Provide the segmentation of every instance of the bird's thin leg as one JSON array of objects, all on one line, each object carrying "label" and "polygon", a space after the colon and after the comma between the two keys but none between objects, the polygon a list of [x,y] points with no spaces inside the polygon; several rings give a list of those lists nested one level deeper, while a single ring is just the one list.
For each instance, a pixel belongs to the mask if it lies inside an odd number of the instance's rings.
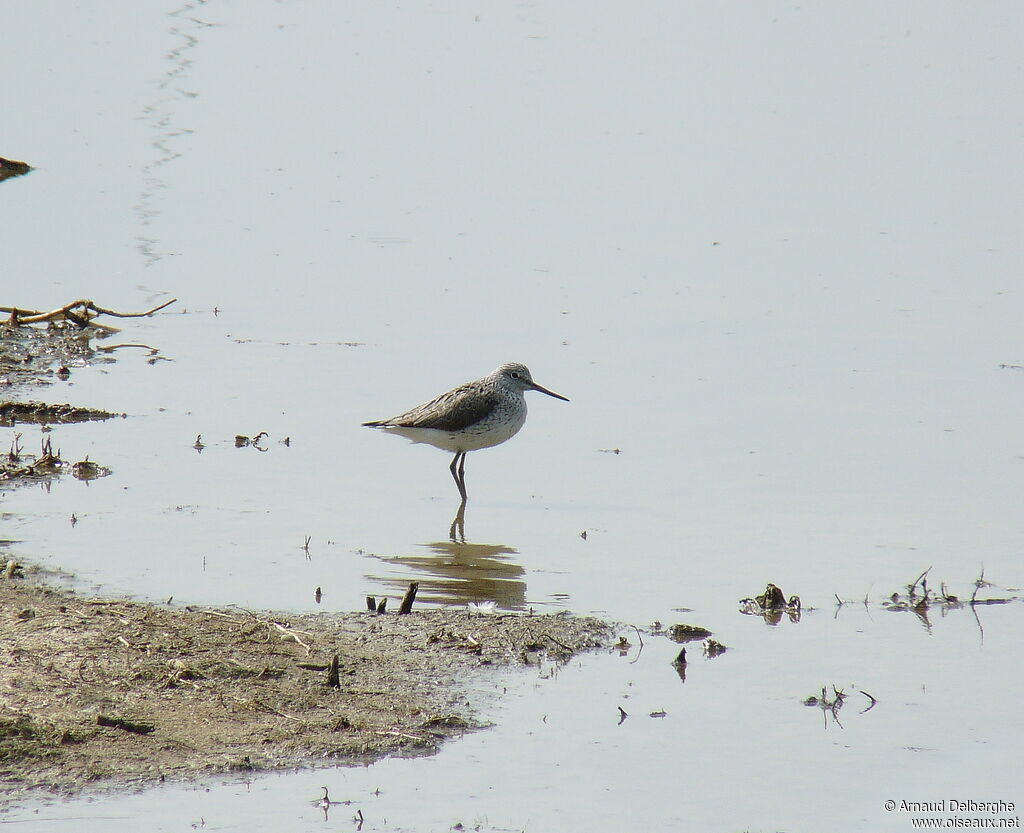
[{"label": "bird's thin leg", "polygon": [[450,466],[450,470],[455,481],[461,493],[462,489],[457,472],[457,466],[462,452],[456,452]]},{"label": "bird's thin leg", "polygon": [[[464,503],[467,499],[467,496],[464,481],[464,464],[465,452],[457,452],[454,457],[450,466],[450,470],[458,488]],[[461,471],[457,471],[457,466],[460,462],[460,457],[463,467]]]}]

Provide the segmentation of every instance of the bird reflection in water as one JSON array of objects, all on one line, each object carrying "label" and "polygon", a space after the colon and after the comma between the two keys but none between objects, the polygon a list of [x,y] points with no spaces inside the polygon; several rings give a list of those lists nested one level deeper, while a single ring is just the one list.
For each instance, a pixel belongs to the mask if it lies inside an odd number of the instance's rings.
[{"label": "bird reflection in water", "polygon": [[466,503],[464,499],[459,505],[455,516],[450,526],[449,535],[450,541],[454,543],[465,543],[465,530],[464,526]]},{"label": "bird reflection in water", "polygon": [[506,545],[469,543],[464,539],[465,502],[459,508],[451,526],[449,540],[424,543],[424,547],[430,550],[430,554],[400,555],[380,558],[386,563],[402,570],[404,574],[399,578],[376,576],[368,577],[393,589],[398,596],[404,593],[409,581],[409,572],[428,573],[431,577],[421,580],[417,599],[426,603],[443,604],[466,604],[470,602],[494,601],[501,610],[520,610],[526,607],[526,583],[521,579],[525,574],[524,568],[510,559],[517,555],[517,550]]}]

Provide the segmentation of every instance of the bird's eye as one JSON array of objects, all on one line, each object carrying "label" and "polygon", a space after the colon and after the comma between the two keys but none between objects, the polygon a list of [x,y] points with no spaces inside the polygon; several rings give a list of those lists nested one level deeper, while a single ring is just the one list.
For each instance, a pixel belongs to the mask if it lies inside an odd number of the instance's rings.
[{"label": "bird's eye", "polygon": [[516,371],[512,371],[510,375],[511,375],[512,378],[516,378],[516,379],[520,378],[520,374]]}]

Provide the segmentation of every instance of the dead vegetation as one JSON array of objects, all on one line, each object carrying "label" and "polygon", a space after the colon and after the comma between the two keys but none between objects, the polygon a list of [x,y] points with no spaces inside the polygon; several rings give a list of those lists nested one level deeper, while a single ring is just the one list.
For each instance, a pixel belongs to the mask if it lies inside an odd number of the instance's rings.
[{"label": "dead vegetation", "polygon": [[1019,596],[1011,595],[990,596],[978,599],[979,592],[984,589],[994,588],[996,586],[984,578],[984,568],[978,578],[973,583],[974,589],[969,599],[963,599],[949,592],[945,582],[941,582],[938,590],[928,585],[928,576],[932,568],[930,567],[924,571],[911,583],[907,585],[904,592],[893,592],[882,606],[892,611],[912,611],[922,613],[934,608],[945,610],[962,608],[963,606],[1005,604],[1019,600]]},{"label": "dead vegetation", "polygon": [[26,174],[32,170],[31,166],[24,162],[0,157],[0,182],[10,178]]},{"label": "dead vegetation", "polygon": [[752,598],[740,599],[740,612],[749,615],[758,615],[763,617],[768,624],[778,624],[782,619],[783,615],[787,615],[792,622],[799,622],[802,609],[802,604],[799,596],[793,595],[787,600],[782,590],[774,584],[769,581],[764,593]]},{"label": "dead vegetation", "polygon": [[563,662],[576,652],[608,643],[609,626],[597,620],[558,615],[471,615],[463,610],[442,609],[397,615],[369,613],[294,615],[230,609],[171,608],[115,599],[84,598],[18,578],[16,565],[7,578],[0,577],[0,719],[0,781],[5,799],[15,799],[19,790],[36,787],[69,791],[98,780],[119,784],[229,770],[257,770],[320,761],[370,761],[387,754],[421,754],[433,751],[444,739],[479,726],[466,697],[468,686],[501,685],[486,667]]},{"label": "dead vegetation", "polygon": [[86,458],[75,463],[71,463],[61,458],[60,450],[53,452],[51,439],[45,435],[41,440],[41,449],[38,455],[30,454],[22,448],[20,442],[22,435],[17,432],[12,441],[9,451],[0,458],[0,490],[6,485],[18,485],[33,482],[44,483],[65,472],[69,472],[78,480],[90,480],[109,475],[111,470]]},{"label": "dead vegetation", "polygon": [[[932,568],[930,566],[902,591],[893,592],[882,604],[883,608],[892,612],[912,612],[927,629],[931,628],[930,614],[935,613],[945,616],[955,611],[968,610],[972,613],[979,629],[985,633],[976,609],[985,606],[1010,604],[1021,600],[1014,589],[1002,588],[985,579],[984,568],[973,582],[973,589],[969,598],[964,598],[951,593],[945,582],[940,581],[938,590],[927,582]],[[994,589],[1001,590],[999,594],[987,594],[980,598],[982,591],[989,591]],[[840,607],[847,602],[839,599]]]},{"label": "dead vegetation", "polygon": [[41,451],[39,455],[30,454],[23,449],[20,443],[22,435],[16,432],[9,450],[0,460],[0,482],[27,478],[38,479],[51,477],[65,468],[67,462],[60,459],[60,451],[54,454],[50,438],[44,437],[41,441]]},{"label": "dead vegetation", "polygon": [[[833,684],[831,696],[828,692],[828,686],[822,686],[820,696],[810,696],[802,701],[804,706],[820,708],[827,728],[829,716],[841,728],[845,728],[839,719],[839,713],[850,697],[846,692]],[[867,692],[862,690],[857,691],[870,702],[858,714],[864,714],[872,710],[878,702],[876,698]]]},{"label": "dead vegetation", "polygon": [[685,643],[702,640],[711,636],[712,632],[703,627],[684,624],[678,624],[670,626],[666,632],[669,639],[678,643]]},{"label": "dead vegetation", "polygon": [[[713,632],[700,626],[685,624],[677,624],[665,629],[660,621],[655,621],[649,627],[647,632],[653,636],[663,636],[674,642],[684,644],[700,641],[703,657],[707,660],[715,659],[729,650],[727,646],[711,637]],[[681,647],[671,663],[681,682],[686,683],[688,661],[686,647]],[[619,643],[615,646],[623,655],[632,647],[624,637],[620,637]],[[640,651],[644,645],[640,630],[634,627],[640,642]],[[632,662],[639,661],[639,651],[637,656]]]},{"label": "dead vegetation", "polygon": [[142,312],[125,313],[102,307],[89,300],[81,299],[48,311],[7,306],[0,308],[0,314],[6,315],[6,319],[0,326],[0,386],[14,387],[32,384],[44,384],[56,380],[68,380],[74,367],[97,362],[113,362],[112,352],[124,348],[142,348],[149,351],[148,363],[165,360],[156,349],[143,344],[130,343],[105,346],[94,345],[93,339],[104,339],[119,331],[117,327],[97,320],[102,316],[117,318],[131,318],[148,317],[172,304],[172,300]]},{"label": "dead vegetation", "polygon": [[77,423],[91,421],[103,421],[117,417],[126,418],[127,414],[117,414],[101,410],[76,406],[66,403],[52,404],[37,402],[0,401],[0,426],[12,427],[18,424],[35,424],[44,425]]},{"label": "dead vegetation", "polygon": [[7,324],[13,327],[43,323],[71,322],[83,329],[90,327],[109,333],[119,332],[118,328],[96,321],[101,315],[119,318],[131,318],[148,317],[176,302],[177,299],[172,299],[143,312],[125,313],[101,307],[87,299],[79,299],[49,311],[32,310],[15,307],[0,307],[0,312],[8,315]]}]

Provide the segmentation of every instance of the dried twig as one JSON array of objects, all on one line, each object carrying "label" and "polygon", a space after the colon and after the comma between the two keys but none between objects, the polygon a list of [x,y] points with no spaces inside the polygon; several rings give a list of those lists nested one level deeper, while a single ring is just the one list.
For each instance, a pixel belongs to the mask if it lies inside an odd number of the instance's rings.
[{"label": "dried twig", "polygon": [[982,567],[979,578],[974,581],[975,588],[972,594],[971,601],[971,605],[975,605],[978,592],[984,587],[992,587],[991,583],[985,580],[984,575],[984,567]]},{"label": "dried twig", "polygon": [[143,312],[134,312],[124,313],[98,306],[93,301],[86,299],[79,299],[48,312],[10,307],[0,307],[0,312],[9,314],[8,323],[15,326],[62,320],[70,320],[82,327],[90,326],[110,332],[116,332],[117,328],[95,322],[93,318],[104,315],[120,318],[129,318],[148,317],[174,303],[178,299],[173,299]]},{"label": "dried twig", "polygon": [[313,651],[312,647],[301,639],[300,634],[309,637],[313,636],[310,632],[294,630],[286,627],[280,623],[255,617],[260,622],[274,628],[282,634],[292,639],[305,649],[307,657]]},{"label": "dried twig", "polygon": [[641,655],[644,648],[644,642],[640,630],[634,624],[633,627],[638,637],[640,645],[638,652],[636,656],[629,664],[635,664],[639,659]]},{"label": "dried twig", "polygon": [[912,584],[908,586],[908,594],[911,599],[915,596],[915,589],[920,582],[926,599],[928,595],[927,590],[926,577],[932,568],[931,566],[918,576]]}]

